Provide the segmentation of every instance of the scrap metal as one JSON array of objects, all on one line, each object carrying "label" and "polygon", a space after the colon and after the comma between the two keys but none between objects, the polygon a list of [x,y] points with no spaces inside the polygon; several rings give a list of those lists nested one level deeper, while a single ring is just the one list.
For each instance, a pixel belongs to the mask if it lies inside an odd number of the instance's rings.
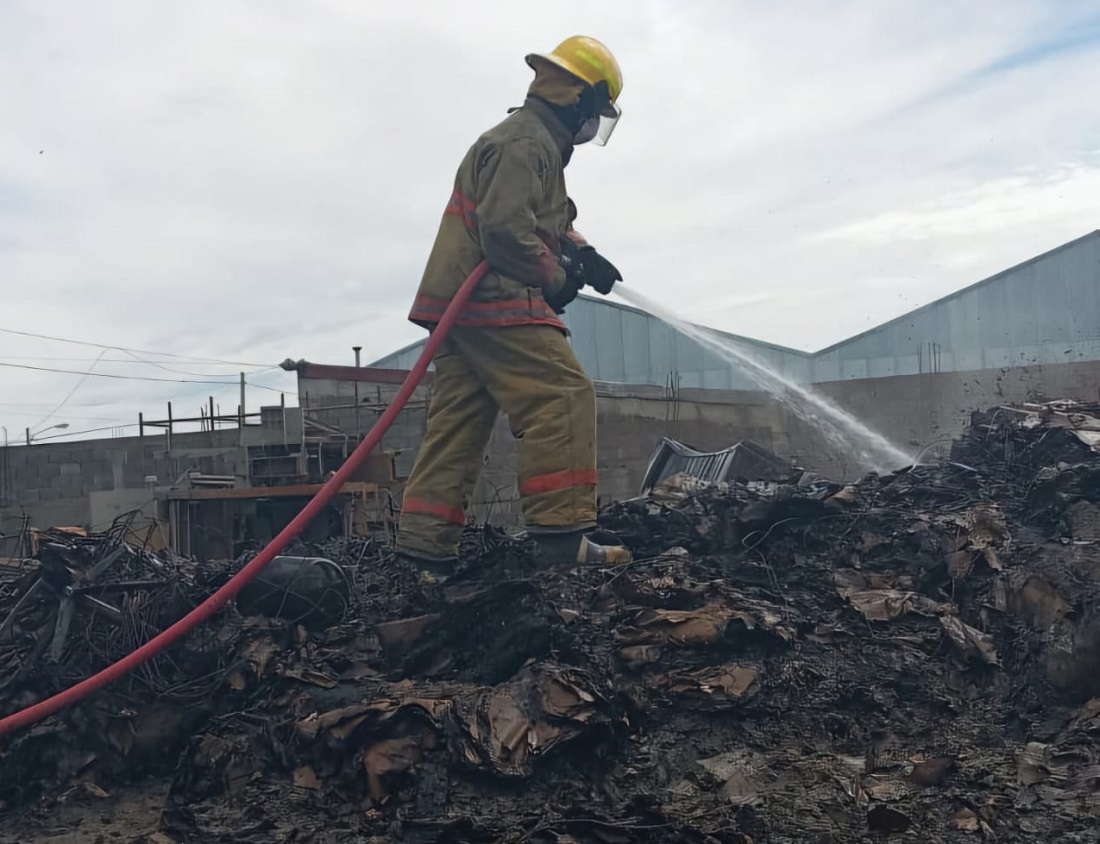
[{"label": "scrap metal", "polygon": [[[270,604],[230,607],[139,675],[16,737],[0,750],[0,797],[7,809],[0,840],[32,841],[47,826],[50,808],[79,781],[87,801],[133,784],[169,781],[156,842],[411,841],[615,842],[1095,841],[1100,811],[1100,456],[1081,434],[1100,407],[1061,404],[978,413],[945,460],[846,485],[805,478],[761,486],[727,477],[716,483],[668,476],[645,497],[605,507],[600,522],[630,542],[637,561],[611,568],[537,569],[529,544],[485,525],[467,529],[458,578],[427,593],[379,542],[347,538],[287,550],[288,557],[327,562],[296,583],[292,616]],[[246,563],[183,560],[130,548],[103,569],[105,537],[46,542],[39,567],[0,584],[0,711],[12,712],[164,628]]]}]

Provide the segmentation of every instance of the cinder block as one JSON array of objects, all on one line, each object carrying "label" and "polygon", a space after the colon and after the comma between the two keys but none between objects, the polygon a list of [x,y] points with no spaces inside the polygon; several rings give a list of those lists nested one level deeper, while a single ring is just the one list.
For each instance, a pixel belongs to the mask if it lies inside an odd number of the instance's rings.
[{"label": "cinder block", "polygon": [[20,448],[8,446],[2,459],[13,469],[19,469],[27,466],[29,457],[25,448],[19,447]]},{"label": "cinder block", "polygon": [[83,461],[81,463],[83,473],[90,476],[97,474],[109,473],[113,472],[110,461],[96,458]]}]

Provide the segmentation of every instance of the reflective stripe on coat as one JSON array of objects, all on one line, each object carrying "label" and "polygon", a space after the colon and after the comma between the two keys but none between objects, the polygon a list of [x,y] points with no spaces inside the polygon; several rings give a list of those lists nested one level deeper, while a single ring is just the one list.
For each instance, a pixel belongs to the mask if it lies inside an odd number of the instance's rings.
[{"label": "reflective stripe on coat", "polygon": [[485,258],[491,267],[456,324],[474,327],[525,325],[551,325],[565,332],[565,326],[545,301],[543,294],[557,292],[566,279],[560,264],[559,239],[570,230],[577,211],[566,192],[562,151],[572,143],[567,131],[545,103],[529,97],[526,104],[480,137],[468,151],[460,164],[408,319],[431,330],[467,276]]}]

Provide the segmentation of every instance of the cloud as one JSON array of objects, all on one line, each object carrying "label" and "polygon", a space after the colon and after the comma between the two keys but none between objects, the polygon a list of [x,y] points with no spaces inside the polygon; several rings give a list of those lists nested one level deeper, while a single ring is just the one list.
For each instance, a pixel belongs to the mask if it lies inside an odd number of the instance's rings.
[{"label": "cloud", "polygon": [[[606,40],[625,67],[624,118],[608,148],[579,150],[568,176],[585,232],[644,294],[677,302],[687,316],[725,330],[807,349],[830,343],[1096,228],[1086,200],[1097,193],[1099,115],[1081,105],[1098,57],[1093,3],[1010,0],[967,3],[796,0],[784,3],[572,0],[541,9],[489,0],[473,4],[201,0],[190,4],[9,0],[0,10],[0,108],[7,119],[0,140],[0,276],[6,281],[1,326],[197,357],[239,360],[269,366],[287,357],[349,363],[357,343],[369,361],[423,335],[404,320],[458,162],[474,137],[520,102],[530,75],[521,57],[581,30]],[[169,401],[195,410],[212,390],[223,408],[235,408],[237,367],[196,362],[178,366],[226,386],[87,378],[55,419],[112,416],[129,423]],[[11,431],[35,424],[70,391],[79,376],[0,368],[0,417]],[[85,371],[98,351],[0,334],[0,363],[69,354],[84,361],[41,365]],[[170,377],[150,364],[100,362],[94,372]],[[248,377],[267,386],[294,388],[291,376],[271,370]],[[278,400],[276,393],[256,389],[248,401]]]},{"label": "cloud", "polygon": [[[888,246],[908,242],[940,242],[957,239],[959,249],[965,250],[965,241],[1001,237],[1005,231],[1018,227],[1034,230],[1063,215],[1087,221],[1096,208],[1096,197],[1100,195],[1100,154],[1095,163],[1081,162],[1047,170],[1026,172],[976,185],[961,186],[955,191],[943,197],[910,209],[890,211],[835,229],[819,233],[815,239],[819,241],[845,241],[855,244]],[[953,252],[946,257],[949,263],[964,267],[972,265],[976,252]]]}]

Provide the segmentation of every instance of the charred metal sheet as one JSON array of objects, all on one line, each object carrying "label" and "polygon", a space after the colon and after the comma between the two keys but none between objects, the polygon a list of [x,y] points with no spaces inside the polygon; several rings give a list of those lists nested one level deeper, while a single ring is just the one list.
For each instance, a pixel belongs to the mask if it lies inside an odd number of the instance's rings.
[{"label": "charred metal sheet", "polygon": [[650,461],[642,485],[642,495],[647,494],[663,481],[675,475],[684,475],[701,482],[715,484],[735,480],[758,481],[779,481],[789,479],[793,470],[791,465],[773,453],[748,440],[744,440],[725,450],[707,453],[698,451],[669,438],[663,438]]}]

